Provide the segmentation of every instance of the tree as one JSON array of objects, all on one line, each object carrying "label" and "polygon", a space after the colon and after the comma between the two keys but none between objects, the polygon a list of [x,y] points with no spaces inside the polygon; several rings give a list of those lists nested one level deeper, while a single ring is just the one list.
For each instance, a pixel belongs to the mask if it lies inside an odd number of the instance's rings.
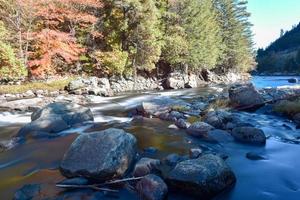
[{"label": "tree", "polygon": [[253,47],[251,27],[252,25],[248,20],[250,15],[247,11],[247,1],[231,0],[214,0],[214,6],[217,11],[219,24],[221,28],[222,39],[224,46],[223,50],[224,54],[219,63],[220,68],[222,68],[222,71],[227,71],[231,69],[235,69],[241,71],[246,71],[250,69],[255,65],[253,52],[252,45]]},{"label": "tree", "polygon": [[11,33],[5,28],[4,24],[1,20],[0,23],[0,76],[1,78],[12,79],[17,78],[21,76],[25,76],[26,75],[26,71],[25,67],[21,61],[21,60],[16,57],[14,49],[9,43],[8,41],[8,37]]}]

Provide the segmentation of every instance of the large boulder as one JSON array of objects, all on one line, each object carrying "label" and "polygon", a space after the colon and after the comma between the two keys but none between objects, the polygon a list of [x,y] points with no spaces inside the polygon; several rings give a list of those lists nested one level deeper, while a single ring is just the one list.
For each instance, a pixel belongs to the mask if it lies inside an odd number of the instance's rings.
[{"label": "large boulder", "polygon": [[229,98],[232,105],[237,107],[241,109],[244,109],[257,108],[263,105],[264,105],[264,99],[254,87],[253,84],[245,84],[243,85],[237,85],[230,87],[229,92]]},{"label": "large boulder", "polygon": [[145,117],[158,116],[163,113],[165,113],[169,111],[169,107],[162,105],[157,104],[152,102],[142,102],[136,109],[137,114],[139,114],[145,116]]},{"label": "large boulder", "polygon": [[163,200],[166,198],[168,191],[167,185],[165,183],[160,177],[152,174],[149,174],[139,181],[136,186],[137,191],[143,200]]},{"label": "large boulder", "polygon": [[236,181],[235,175],[230,168],[224,161],[221,157],[210,154],[206,154],[196,159],[188,160],[183,161],[177,164],[173,170],[167,175],[167,182],[171,189],[181,191],[187,194],[195,196],[201,199],[210,199],[223,191],[233,185]]},{"label": "large boulder", "polygon": [[264,145],[266,142],[266,137],[263,131],[260,129],[253,127],[238,127],[233,129],[231,134],[235,139],[236,140],[240,142],[253,144]]},{"label": "large boulder", "polygon": [[169,75],[166,80],[164,86],[165,89],[180,89],[185,88],[186,78],[187,77],[185,77],[181,74],[175,73],[173,73]]},{"label": "large boulder", "polygon": [[88,121],[92,121],[94,120],[92,112],[89,108],[81,106],[77,104],[67,103],[58,102],[56,103],[52,103],[32,113],[31,117],[32,121],[34,121],[38,119],[47,119],[55,117],[61,117],[65,123],[72,126],[73,125],[81,123]]},{"label": "large boulder", "polygon": [[214,130],[214,127],[204,122],[196,122],[192,124],[187,128],[187,133],[192,136],[197,137],[205,137],[207,136],[209,131]]},{"label": "large boulder", "polygon": [[135,158],[136,154],[136,138],[132,135],[120,129],[110,128],[102,131],[81,135],[73,142],[71,146],[65,154],[61,163],[60,168],[63,175],[67,177],[73,177],[82,176],[89,179],[94,179],[100,181],[104,181],[122,177],[130,166]]}]

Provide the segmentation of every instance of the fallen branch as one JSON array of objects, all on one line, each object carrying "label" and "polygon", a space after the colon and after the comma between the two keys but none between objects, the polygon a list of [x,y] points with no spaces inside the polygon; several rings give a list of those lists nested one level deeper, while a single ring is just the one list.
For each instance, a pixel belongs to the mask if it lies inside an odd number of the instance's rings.
[{"label": "fallen branch", "polygon": [[116,180],[106,182],[101,184],[97,184],[96,186],[102,186],[115,184],[125,182],[137,180],[139,180],[143,178],[144,178],[144,176],[142,177],[137,177],[127,178]]},{"label": "fallen branch", "polygon": [[99,191],[114,192],[118,192],[118,190],[113,190],[111,189],[98,187],[97,185],[70,185],[60,184],[56,184],[57,187],[64,188],[77,189],[75,188],[82,189],[93,189]]}]

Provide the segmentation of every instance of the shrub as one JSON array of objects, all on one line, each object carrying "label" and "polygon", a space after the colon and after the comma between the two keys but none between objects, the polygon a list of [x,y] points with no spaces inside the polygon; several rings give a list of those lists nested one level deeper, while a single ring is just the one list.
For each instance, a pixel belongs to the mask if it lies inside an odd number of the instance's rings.
[{"label": "shrub", "polygon": [[10,45],[0,41],[0,78],[11,79],[15,79],[21,77],[23,77],[27,75],[27,70],[26,68],[18,58],[17,59],[13,49]]}]

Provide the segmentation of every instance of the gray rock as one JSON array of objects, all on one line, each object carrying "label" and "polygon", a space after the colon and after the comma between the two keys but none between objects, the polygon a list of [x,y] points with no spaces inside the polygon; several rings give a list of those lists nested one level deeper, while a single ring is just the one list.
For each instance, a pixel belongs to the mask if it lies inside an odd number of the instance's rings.
[{"label": "gray rock", "polygon": [[160,160],[148,158],[141,158],[136,164],[133,171],[133,176],[138,177],[144,176],[150,174],[151,174],[159,172],[159,167],[161,163]]},{"label": "gray rock", "polygon": [[[54,135],[56,133],[58,133],[69,128],[69,125],[59,116],[51,116],[47,118],[40,118],[30,123],[23,126],[19,131],[17,135],[20,137],[24,137],[30,134],[35,137],[41,137]],[[49,134],[49,133],[53,133],[53,134]]]},{"label": "gray rock", "polygon": [[81,78],[79,79],[78,79],[71,81],[70,82],[67,87],[68,87],[68,90],[71,91],[80,89],[86,87],[86,84],[85,84],[83,79]]},{"label": "gray rock", "polygon": [[226,131],[218,129],[214,129],[214,130],[209,131],[206,138],[205,139],[210,142],[221,143],[228,143],[233,141],[234,139],[231,135],[231,134]]},{"label": "gray rock", "polygon": [[202,149],[198,148],[193,148],[189,150],[189,155],[191,159],[195,159],[199,157],[202,153]]},{"label": "gray rock", "polygon": [[40,194],[41,186],[38,184],[27,184],[29,185],[24,185],[22,188],[18,189],[14,195],[14,200],[31,200],[35,197],[36,197]]},{"label": "gray rock", "polygon": [[151,174],[146,176],[137,183],[136,187],[137,191],[143,200],[162,200],[166,198],[168,191],[167,185],[165,183],[161,178],[155,175]]},{"label": "gray rock", "polygon": [[175,122],[175,124],[176,126],[181,129],[187,129],[190,125],[190,123],[181,118],[179,119]]},{"label": "gray rock", "polygon": [[205,137],[209,134],[207,133],[215,128],[210,125],[204,122],[196,122],[192,124],[188,127],[187,132],[190,135],[196,137]]},{"label": "gray rock", "polygon": [[146,117],[157,116],[161,114],[161,113],[165,113],[168,112],[169,108],[168,107],[159,105],[155,103],[149,102],[141,102],[143,103],[136,108],[138,114],[142,115]]},{"label": "gray rock", "polygon": [[185,88],[185,81],[183,76],[178,74],[170,74],[168,78],[166,79],[165,86],[164,84],[165,89],[180,89]]},{"label": "gray rock", "polygon": [[207,113],[207,114],[204,119],[204,123],[205,122],[218,129],[226,129],[226,124],[232,120],[231,114],[229,112],[221,110],[217,110],[219,111],[214,111]]},{"label": "gray rock", "polygon": [[110,128],[102,131],[81,135],[74,141],[69,149],[65,154],[61,163],[60,168],[63,175],[67,177],[74,177],[81,176],[90,179],[95,179],[99,181],[105,181],[114,178],[118,178],[122,177],[132,163],[136,155],[136,138],[132,135],[120,129]]},{"label": "gray rock", "polygon": [[92,112],[89,108],[81,106],[76,104],[68,103],[62,103],[56,102],[58,103],[51,103],[35,112],[32,113],[31,117],[32,121],[34,121],[40,118],[49,118],[60,116],[67,124],[72,126],[73,125],[81,123],[88,121],[92,121],[94,120]]},{"label": "gray rock", "polygon": [[264,105],[264,99],[254,87],[252,84],[247,84],[243,85],[238,85],[232,86],[229,90],[229,97],[231,104],[237,107],[242,109],[257,108],[263,105]]},{"label": "gray rock", "polygon": [[232,130],[232,135],[237,141],[247,143],[253,144],[257,144],[264,145],[266,142],[266,137],[263,131],[260,129],[253,127],[237,127]]},{"label": "gray rock", "polygon": [[287,82],[292,83],[298,83],[298,79],[296,78],[291,78],[287,80],[289,81]]},{"label": "gray rock", "polygon": [[28,98],[36,97],[35,96],[35,95],[33,91],[31,90],[26,91],[24,94],[23,92],[23,97]]},{"label": "gray rock", "polygon": [[184,192],[184,193],[192,195],[202,199],[210,199],[232,186],[236,181],[235,175],[230,168],[224,161],[223,159],[217,156],[211,154],[207,154],[202,156],[197,159],[188,160],[178,163],[175,167],[169,174],[166,179],[168,184],[171,188],[171,189]]}]

